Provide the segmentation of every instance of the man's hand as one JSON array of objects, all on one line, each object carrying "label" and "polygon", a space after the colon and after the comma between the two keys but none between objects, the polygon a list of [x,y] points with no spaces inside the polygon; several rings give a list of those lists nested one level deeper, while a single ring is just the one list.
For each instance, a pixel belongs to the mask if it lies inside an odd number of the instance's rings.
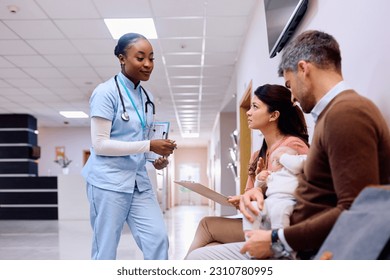
[{"label": "man's hand", "polygon": [[259,189],[255,188],[254,188],[247,191],[242,195],[241,194],[240,206],[240,210],[243,215],[251,222],[255,222],[252,216],[248,211],[248,210],[255,214],[255,215],[259,215],[259,211],[251,204],[251,201],[257,201],[258,208],[261,210],[263,209],[264,199],[263,193]]},{"label": "man's hand", "polygon": [[268,231],[262,230],[255,230],[247,232],[246,236],[249,237],[240,251],[242,254],[247,253],[253,258],[258,259],[267,259],[273,256],[273,253],[271,249],[271,231],[267,230]]}]

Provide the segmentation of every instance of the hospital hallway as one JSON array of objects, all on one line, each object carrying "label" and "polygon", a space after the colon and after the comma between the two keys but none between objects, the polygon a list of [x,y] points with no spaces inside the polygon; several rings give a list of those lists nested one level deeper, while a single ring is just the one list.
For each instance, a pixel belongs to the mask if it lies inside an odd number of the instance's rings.
[{"label": "hospital hallway", "polygon": [[[90,259],[90,252],[92,231],[88,220],[0,220],[0,260],[86,260]],[[170,243],[169,254],[169,259],[174,260],[179,260],[183,259],[192,240],[199,221],[205,216],[213,215],[212,209],[208,206],[182,205],[171,208],[165,212],[164,217],[168,231]],[[142,260],[142,254],[132,237],[131,233],[126,224],[118,247],[117,260],[133,259]]]}]

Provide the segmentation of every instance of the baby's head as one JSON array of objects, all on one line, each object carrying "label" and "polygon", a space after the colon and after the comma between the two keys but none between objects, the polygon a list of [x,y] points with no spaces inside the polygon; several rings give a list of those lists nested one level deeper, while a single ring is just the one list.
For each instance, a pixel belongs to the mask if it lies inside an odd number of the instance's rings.
[{"label": "baby's head", "polygon": [[270,171],[277,171],[281,169],[282,167],[282,166],[279,161],[280,158],[282,154],[298,155],[299,153],[295,150],[291,148],[286,146],[282,146],[275,149],[270,156],[269,163],[270,161]]}]

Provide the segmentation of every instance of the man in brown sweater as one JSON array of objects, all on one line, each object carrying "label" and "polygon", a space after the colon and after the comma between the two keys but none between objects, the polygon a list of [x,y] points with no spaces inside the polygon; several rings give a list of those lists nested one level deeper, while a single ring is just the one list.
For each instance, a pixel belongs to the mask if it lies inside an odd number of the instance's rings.
[{"label": "man in brown sweater", "polygon": [[[233,243],[209,247],[203,251],[194,252],[192,259],[247,259],[245,252],[258,259],[267,258],[294,258],[293,252],[297,252],[297,258],[306,259],[312,258],[320,248],[342,211],[349,209],[353,201],[362,189],[370,185],[390,184],[390,137],[389,128],[379,110],[371,101],[355,92],[343,80],[341,69],[341,56],[338,43],[331,35],[317,31],[306,31],[290,42],[284,51],[279,67],[279,75],[284,77],[286,86],[291,89],[294,100],[299,102],[304,112],[311,113],[316,124],[310,149],[304,169],[304,173],[299,179],[299,185],[296,191],[297,203],[290,218],[291,224],[288,228],[269,231],[255,230],[248,234],[249,240],[244,243]],[[247,207],[251,209],[250,200],[257,200],[260,206],[264,199],[263,193],[256,188],[242,195],[240,210],[248,219],[252,219],[245,209]]]}]

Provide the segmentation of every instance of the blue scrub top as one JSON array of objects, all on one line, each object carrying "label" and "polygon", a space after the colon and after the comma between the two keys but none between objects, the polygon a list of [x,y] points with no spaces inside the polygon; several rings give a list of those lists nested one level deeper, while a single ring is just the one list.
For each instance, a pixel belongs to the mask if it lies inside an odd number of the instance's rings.
[{"label": "blue scrub top", "polygon": [[[147,120],[148,125],[152,124],[153,117],[151,108],[148,108],[148,114],[145,113],[145,104],[146,98],[145,93],[141,91],[140,84],[134,89],[134,84],[121,73],[118,73],[118,83],[121,90],[126,109],[130,117],[130,121],[125,121],[120,117],[123,112],[122,106],[114,77],[96,87],[90,99],[90,117],[100,117],[112,121],[112,126],[110,134],[110,138],[114,140],[131,142],[132,141],[141,141],[147,139],[147,127],[143,128],[140,120],[124,88],[119,80],[122,79],[126,86],[132,98],[140,116]],[[136,183],[140,192],[152,188],[145,166],[146,160],[144,153],[121,156],[105,156],[97,155],[91,147],[91,153],[87,162],[82,171],[82,174],[88,183],[100,188],[119,192],[132,193]],[[148,92],[149,97],[153,102],[152,95]]]}]

